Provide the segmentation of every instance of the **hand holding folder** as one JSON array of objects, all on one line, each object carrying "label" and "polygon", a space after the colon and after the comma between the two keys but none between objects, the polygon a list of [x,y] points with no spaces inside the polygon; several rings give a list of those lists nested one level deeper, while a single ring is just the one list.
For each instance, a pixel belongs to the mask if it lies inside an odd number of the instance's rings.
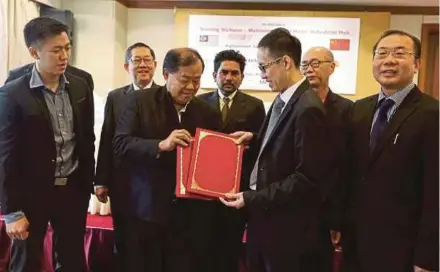
[{"label": "hand holding folder", "polygon": [[224,197],[226,193],[237,193],[239,189],[241,174],[242,157],[244,146],[236,144],[236,138],[230,135],[198,128],[193,141],[190,146],[185,148],[181,147],[177,147],[177,167],[176,190],[176,196],[180,197],[200,199],[215,199],[219,197]]}]

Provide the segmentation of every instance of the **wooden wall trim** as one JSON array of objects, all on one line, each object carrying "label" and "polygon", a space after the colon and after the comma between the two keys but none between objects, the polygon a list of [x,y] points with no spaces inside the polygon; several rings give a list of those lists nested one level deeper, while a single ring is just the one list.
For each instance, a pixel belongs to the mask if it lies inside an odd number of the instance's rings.
[{"label": "wooden wall trim", "polygon": [[421,63],[418,76],[418,85],[420,89],[424,91],[425,90],[425,86],[428,67],[428,61],[429,55],[428,57],[429,41],[429,36],[432,34],[439,33],[439,25],[437,24],[422,24],[422,28],[421,43],[422,47],[421,50],[421,56],[420,61]]},{"label": "wooden wall trim", "polygon": [[319,11],[352,12],[389,12],[392,14],[407,14],[430,15],[439,15],[439,7],[420,7],[398,6],[370,6],[352,5],[324,4],[320,5],[316,4],[284,3],[259,3],[237,2],[216,2],[194,1],[168,1],[132,0],[116,0],[130,8],[163,9],[181,8],[190,9],[221,9],[244,10],[271,10],[294,11]]}]

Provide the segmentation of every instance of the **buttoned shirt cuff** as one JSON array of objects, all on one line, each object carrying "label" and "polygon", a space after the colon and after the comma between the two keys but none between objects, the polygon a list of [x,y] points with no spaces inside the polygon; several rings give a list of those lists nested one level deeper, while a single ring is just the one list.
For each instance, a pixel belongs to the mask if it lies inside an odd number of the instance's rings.
[{"label": "buttoned shirt cuff", "polygon": [[5,222],[7,224],[15,222],[25,217],[25,215],[22,211],[19,211],[15,212],[8,214],[4,216]]}]

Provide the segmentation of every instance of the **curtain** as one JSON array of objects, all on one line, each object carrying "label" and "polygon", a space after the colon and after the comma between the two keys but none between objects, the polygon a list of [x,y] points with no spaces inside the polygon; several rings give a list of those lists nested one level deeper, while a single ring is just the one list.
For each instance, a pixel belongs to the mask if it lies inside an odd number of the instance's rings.
[{"label": "curtain", "polygon": [[0,50],[1,48],[0,57],[0,83],[4,82],[8,71],[15,68],[33,61],[24,42],[23,31],[25,24],[33,18],[39,17],[39,9],[37,4],[30,0],[1,0],[0,13],[1,11],[0,20],[2,21],[0,24],[1,29],[0,32]]}]

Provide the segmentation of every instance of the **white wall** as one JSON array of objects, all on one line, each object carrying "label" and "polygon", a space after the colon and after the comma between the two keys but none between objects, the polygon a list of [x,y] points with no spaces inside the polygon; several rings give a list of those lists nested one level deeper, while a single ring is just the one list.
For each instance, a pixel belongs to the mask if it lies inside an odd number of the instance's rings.
[{"label": "white wall", "polygon": [[167,51],[174,46],[174,11],[170,9],[128,9],[127,46],[128,46],[137,42],[143,42],[149,45],[155,52],[158,64],[154,78],[155,82],[163,85],[164,81],[162,74],[162,70],[163,60]]},{"label": "white wall", "polygon": [[[390,28],[393,29],[399,29],[407,32],[411,34],[420,39],[421,39],[422,29],[422,24],[433,23],[439,24],[439,17],[437,16],[410,15],[409,15],[391,15]],[[413,82],[417,84],[418,82],[418,74],[415,74],[414,79],[413,77]]]},{"label": "white wall", "polygon": [[[76,28],[74,64],[92,73],[96,83],[95,91],[103,97],[110,90],[129,83],[130,79],[123,68],[124,55],[126,47],[136,42],[143,42],[151,46],[155,50],[158,65],[154,79],[158,84],[163,84],[162,67],[164,57],[167,51],[175,45],[174,36],[174,9],[128,9],[115,1],[101,0],[88,1],[80,0],[64,0],[62,8],[71,10],[75,13]],[[439,23],[439,16],[407,15],[391,15],[390,27],[404,30],[420,38],[422,23]],[[417,74],[413,80],[417,81]]]},{"label": "white wall", "polygon": [[61,9],[62,7],[63,0],[36,0],[36,2],[38,2],[42,4],[43,4],[56,8]]},{"label": "white wall", "polygon": [[114,1],[100,0],[91,1],[71,0],[63,1],[63,8],[70,10],[74,13],[75,22],[73,62],[74,65],[91,73],[95,82],[95,93],[104,96],[112,89],[124,83],[124,79],[117,75],[119,70],[120,62],[118,59],[126,45],[125,41],[126,37],[126,12],[127,8]]}]

